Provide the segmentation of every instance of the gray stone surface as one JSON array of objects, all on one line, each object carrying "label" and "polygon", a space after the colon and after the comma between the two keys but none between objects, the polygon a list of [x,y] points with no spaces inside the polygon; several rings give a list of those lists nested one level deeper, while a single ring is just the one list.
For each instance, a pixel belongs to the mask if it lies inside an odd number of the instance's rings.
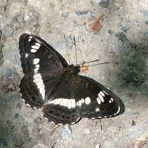
[{"label": "gray stone surface", "polygon": [[[76,0],[72,1],[66,0],[37,0],[0,0],[0,86],[0,148],[89,148],[126,148],[139,147],[147,148],[148,146],[148,69],[148,37],[147,33],[148,29],[148,3],[144,0],[139,1],[123,0],[92,0],[84,1]],[[20,57],[18,49],[18,39],[20,34],[26,32],[41,36],[59,52],[71,63],[75,63],[76,59],[75,54],[75,48],[73,45],[73,36],[75,36],[76,42],[76,47],[78,59],[78,63],[91,60],[100,59],[99,63],[106,62],[110,63],[90,67],[89,71],[82,74],[93,78],[112,90],[123,100],[126,109],[125,113],[115,118],[96,120],[82,119],[78,124],[67,126],[57,126],[47,121],[43,118],[41,110],[32,109],[24,103],[19,93],[19,82],[23,75],[20,63]],[[102,27],[99,32],[92,31],[88,26],[89,23],[94,22],[96,16],[100,16],[105,15],[101,21]]]}]

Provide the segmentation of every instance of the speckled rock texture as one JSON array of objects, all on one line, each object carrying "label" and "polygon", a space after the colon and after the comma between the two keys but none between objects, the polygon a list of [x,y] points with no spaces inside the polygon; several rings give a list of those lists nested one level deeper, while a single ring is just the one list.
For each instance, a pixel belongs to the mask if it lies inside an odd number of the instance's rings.
[{"label": "speckled rock texture", "polygon": [[[144,0],[89,0],[85,1],[75,0],[71,1],[67,0],[0,0],[0,148],[148,148],[148,59],[148,1]],[[27,106],[22,99],[19,92],[19,83],[23,75],[18,47],[18,41],[20,34],[25,32],[34,34],[43,38],[65,57],[69,63],[76,63],[75,49],[77,51],[78,63],[99,59],[99,63],[110,62],[107,64],[102,64],[90,67],[88,72],[82,74],[92,78],[98,81],[116,93],[123,101],[125,105],[125,113],[115,118],[96,120],[83,119],[78,123],[74,125],[57,126],[44,119],[41,110],[33,109]],[[104,15],[100,22],[102,28],[98,31],[92,30],[89,26],[90,23],[95,22],[96,17]],[[73,44],[73,37],[75,37],[76,43],[76,48]]]}]

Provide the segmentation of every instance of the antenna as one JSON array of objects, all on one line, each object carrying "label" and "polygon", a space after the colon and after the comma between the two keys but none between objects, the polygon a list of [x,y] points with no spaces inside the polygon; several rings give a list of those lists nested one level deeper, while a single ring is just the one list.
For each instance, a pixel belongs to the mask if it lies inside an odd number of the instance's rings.
[{"label": "antenna", "polygon": [[80,64],[76,64],[78,65],[82,65],[91,63],[99,61],[99,59],[95,59],[97,60],[87,61],[88,62],[84,61]]},{"label": "antenna", "polygon": [[103,64],[109,64],[111,62],[104,62],[100,63],[89,65],[89,67],[95,66]]},{"label": "antenna", "polygon": [[103,64],[107,64],[111,62],[106,62],[98,63],[90,65],[87,63],[92,63],[100,60],[97,59],[97,60],[89,61],[90,62],[86,62],[84,61],[81,65],[83,66],[80,66],[80,71],[84,72],[88,71],[89,67],[95,66]]},{"label": "antenna", "polygon": [[99,59],[95,59],[97,60],[88,61],[88,62],[83,61],[83,64],[93,63],[94,62],[99,61]]}]

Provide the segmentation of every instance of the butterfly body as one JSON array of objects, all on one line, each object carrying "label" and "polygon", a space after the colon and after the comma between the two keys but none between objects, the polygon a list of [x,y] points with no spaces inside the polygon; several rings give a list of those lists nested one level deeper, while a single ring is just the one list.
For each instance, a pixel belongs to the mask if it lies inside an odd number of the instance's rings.
[{"label": "butterfly body", "polygon": [[78,65],[69,65],[66,61],[55,49],[40,38],[36,36],[24,33],[20,36],[19,43],[19,47],[21,58],[22,67],[24,75],[21,81],[20,86],[20,90],[22,97],[31,107],[35,107],[42,108],[43,113],[45,117],[52,121],[56,123],[67,124],[73,124],[78,122],[82,117],[89,118],[94,118],[113,117],[118,115],[124,112],[124,105],[119,97],[99,83],[91,78],[79,75],[79,72],[81,72],[82,66]]}]

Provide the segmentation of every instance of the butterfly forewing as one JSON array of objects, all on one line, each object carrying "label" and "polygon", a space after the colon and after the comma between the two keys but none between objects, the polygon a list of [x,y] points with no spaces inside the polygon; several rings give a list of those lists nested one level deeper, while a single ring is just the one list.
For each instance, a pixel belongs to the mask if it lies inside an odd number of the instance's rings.
[{"label": "butterfly forewing", "polygon": [[36,36],[27,34],[22,34],[20,37],[19,42],[19,46],[23,71],[25,75],[21,81],[20,88],[21,94],[22,92],[22,96],[25,100],[27,104],[28,103],[32,106],[40,107],[45,102],[46,98],[46,83],[46,81],[48,85],[47,89],[49,89],[49,92],[47,92],[48,93],[52,90],[58,79],[63,72],[63,68],[67,66],[68,65],[64,58],[49,45],[44,41],[40,38]]},{"label": "butterfly forewing", "polygon": [[[22,95],[22,98],[25,99],[25,102],[33,107],[42,107],[42,106],[44,102],[44,98],[43,100],[44,96],[43,96],[44,94],[44,90],[43,92],[44,86],[43,84],[40,88],[40,90],[39,89],[37,85],[35,84],[33,79],[34,79],[32,75],[28,74],[24,76],[21,81],[20,86],[20,91]],[[41,93],[40,91],[41,89],[42,91]]]},{"label": "butterfly forewing", "polygon": [[56,51],[55,51],[53,47],[48,44],[40,38],[36,36],[27,34],[22,34],[20,37],[19,42],[19,46],[21,58],[22,66],[24,74],[25,73],[29,73],[31,72],[35,73],[39,71],[41,73],[46,73],[50,74],[53,73],[57,73],[62,74],[59,72],[62,72],[63,68],[63,67],[67,67],[68,64],[67,63],[63,57]]}]

